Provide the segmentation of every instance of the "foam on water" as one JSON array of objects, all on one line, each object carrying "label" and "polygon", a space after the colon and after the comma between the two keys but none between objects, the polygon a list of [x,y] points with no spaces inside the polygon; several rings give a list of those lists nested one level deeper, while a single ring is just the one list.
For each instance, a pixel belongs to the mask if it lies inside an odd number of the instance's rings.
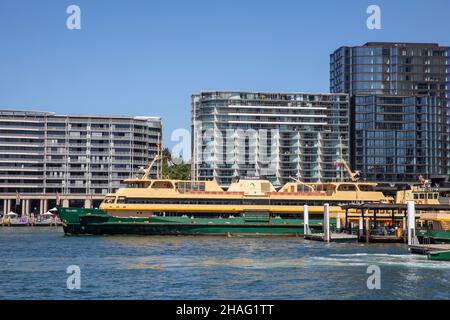
[{"label": "foam on water", "polygon": [[[355,262],[367,264],[402,266],[410,268],[425,268],[450,270],[450,263],[439,261],[429,261],[425,255],[415,255],[409,254],[401,255],[376,253],[372,254],[368,253],[354,253],[352,254],[331,254],[330,257],[317,257],[316,260],[330,261],[333,263],[337,261],[344,263],[349,262]],[[359,257],[359,259],[355,259],[354,257]]]}]

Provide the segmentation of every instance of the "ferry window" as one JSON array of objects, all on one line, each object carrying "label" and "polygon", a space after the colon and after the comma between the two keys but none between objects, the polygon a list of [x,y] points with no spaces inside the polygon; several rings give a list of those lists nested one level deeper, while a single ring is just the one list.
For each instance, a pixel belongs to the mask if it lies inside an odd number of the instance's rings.
[{"label": "ferry window", "polygon": [[338,191],[356,191],[356,189],[355,185],[341,185],[338,187]]},{"label": "ferry window", "polygon": [[425,194],[419,194],[419,198],[421,199],[425,199]]},{"label": "ferry window", "polygon": [[128,183],[128,187],[131,188],[146,188],[146,185],[144,183],[138,182],[134,182],[132,183]]},{"label": "ferry window", "polygon": [[183,191],[205,191],[205,183],[203,182],[178,182],[176,185],[178,190]]},{"label": "ferry window", "polygon": [[414,199],[419,199],[419,195],[415,193],[414,194]]},{"label": "ferry window", "polygon": [[104,201],[103,202],[103,203],[108,204],[113,204],[115,201],[115,197],[105,197]]},{"label": "ferry window", "polygon": [[320,190],[319,188],[318,191],[331,192],[335,192],[335,188],[337,188],[333,185],[324,185],[320,186]]},{"label": "ferry window", "polygon": [[126,197],[118,197],[117,203],[126,203]]},{"label": "ferry window", "polygon": [[172,189],[173,188],[173,184],[171,182],[167,181],[156,181],[152,184],[152,188],[168,189]]},{"label": "ferry window", "polygon": [[373,186],[369,185],[359,185],[359,189],[362,191],[374,191]]},{"label": "ferry window", "polygon": [[[305,185],[299,184],[297,184],[297,192],[310,192],[312,191],[311,188]],[[320,188],[323,186],[318,186],[318,188]],[[291,192],[293,192],[295,191],[291,189]],[[317,191],[322,191],[318,189]]]},{"label": "ferry window", "polygon": [[439,198],[439,194],[435,193],[434,195],[434,199],[438,199]]}]

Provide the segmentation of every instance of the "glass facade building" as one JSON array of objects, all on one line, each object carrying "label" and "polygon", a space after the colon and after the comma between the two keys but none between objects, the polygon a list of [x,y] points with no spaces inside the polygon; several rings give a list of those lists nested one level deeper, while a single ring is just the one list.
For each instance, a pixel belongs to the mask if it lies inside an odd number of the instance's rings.
[{"label": "glass facade building", "polygon": [[350,94],[351,138],[350,154],[352,167],[360,171],[363,179],[372,181],[403,182],[416,182],[419,175],[441,182],[447,180],[450,173],[449,152],[449,104],[450,48],[430,43],[382,43],[376,42],[354,47],[341,47],[330,55],[330,92],[344,92]]},{"label": "glass facade building", "polygon": [[358,95],[351,98],[354,109],[351,122],[355,124],[351,131],[354,138],[351,149],[352,161],[355,165],[355,169],[364,173],[364,179],[372,181],[398,182],[407,181],[416,181],[419,175],[430,177],[439,174],[444,175],[445,142],[440,139],[441,132],[435,122],[439,116],[438,109],[434,107],[435,103],[431,97]]},{"label": "glass facade building", "polygon": [[295,178],[306,182],[329,181],[336,181],[345,173],[335,164],[341,156],[348,161],[349,127],[348,94],[285,93],[208,91],[192,95],[192,177],[197,180],[216,180],[221,186],[226,188],[237,178],[258,178],[271,180],[274,185],[281,185]]},{"label": "glass facade building", "polygon": [[57,192],[66,205],[88,207],[99,203],[104,195],[122,186],[122,180],[131,177],[141,166],[145,166],[154,158],[161,140],[161,119],[156,117],[121,117],[70,115],[60,115],[55,113],[13,110],[0,110],[0,197],[1,195],[0,208],[4,212],[17,209],[15,197],[19,197],[21,213],[42,213],[55,204]]}]

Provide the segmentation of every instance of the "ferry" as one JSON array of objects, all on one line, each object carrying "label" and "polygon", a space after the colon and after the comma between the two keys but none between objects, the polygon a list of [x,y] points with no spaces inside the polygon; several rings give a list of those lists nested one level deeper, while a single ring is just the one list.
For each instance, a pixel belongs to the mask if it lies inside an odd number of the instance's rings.
[{"label": "ferry", "polygon": [[59,212],[66,234],[134,234],[157,235],[198,235],[245,236],[253,235],[262,236],[302,236],[304,232],[303,213],[304,205],[308,205],[310,218],[309,228],[311,232],[321,231],[324,203],[330,204],[331,225],[336,223],[336,215],[341,212],[340,204],[373,202],[380,203],[393,203],[395,199],[375,190],[376,183],[356,182],[352,173],[353,181],[345,182],[315,183],[310,184],[299,181],[289,182],[277,192],[269,180],[242,179],[231,184],[226,192],[214,181],[191,181],[167,179],[150,179],[150,172],[153,162],[138,177],[125,180],[126,187],[106,196],[98,209],[59,208]]},{"label": "ferry", "polygon": [[[155,161],[161,160],[158,155],[146,168],[142,168],[137,177],[125,180],[126,186],[106,196],[98,209],[59,208],[59,214],[66,234],[135,234],[158,235],[259,235],[303,236],[304,232],[304,206],[308,205],[310,220],[309,227],[311,232],[322,231],[323,209],[326,202],[330,207],[331,225],[336,224],[343,214],[342,205],[370,203],[405,204],[408,200],[420,204],[439,205],[439,192],[430,188],[429,182],[420,176],[418,184],[409,187],[390,195],[386,195],[378,189],[376,183],[359,182],[359,172],[353,172],[343,158],[339,161],[339,165],[344,166],[349,176],[349,181],[321,183],[306,183],[294,179],[277,191],[269,180],[242,179],[231,184],[227,190],[223,190],[215,181],[199,181],[150,178],[151,169]],[[421,222],[428,223],[432,221],[434,231],[444,231],[446,238],[450,238],[447,220],[447,212],[435,212],[423,215]]]}]

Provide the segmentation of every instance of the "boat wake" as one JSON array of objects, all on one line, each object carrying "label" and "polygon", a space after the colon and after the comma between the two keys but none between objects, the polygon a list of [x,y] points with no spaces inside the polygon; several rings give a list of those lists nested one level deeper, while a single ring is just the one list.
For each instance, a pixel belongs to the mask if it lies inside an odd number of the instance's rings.
[{"label": "boat wake", "polygon": [[327,257],[314,257],[313,260],[317,263],[329,264],[345,266],[346,265],[353,266],[374,265],[400,266],[410,268],[441,269],[450,269],[450,263],[445,263],[428,260],[426,256],[409,254],[401,255],[396,254],[370,253],[353,253],[351,254],[332,254]]},{"label": "boat wake", "polygon": [[127,269],[154,269],[158,270],[163,269],[186,268],[208,268],[225,267],[249,269],[275,269],[292,268],[297,269],[317,267],[360,267],[372,265],[409,268],[432,269],[446,269],[450,270],[450,263],[444,263],[436,261],[429,261],[426,256],[404,254],[406,255],[374,253],[354,253],[350,254],[331,254],[327,256],[304,256],[296,258],[286,258],[282,259],[278,258],[212,258],[200,259],[196,257],[170,258],[164,258],[160,257],[154,258],[145,257],[137,258],[137,261],[128,261],[121,266]]}]

